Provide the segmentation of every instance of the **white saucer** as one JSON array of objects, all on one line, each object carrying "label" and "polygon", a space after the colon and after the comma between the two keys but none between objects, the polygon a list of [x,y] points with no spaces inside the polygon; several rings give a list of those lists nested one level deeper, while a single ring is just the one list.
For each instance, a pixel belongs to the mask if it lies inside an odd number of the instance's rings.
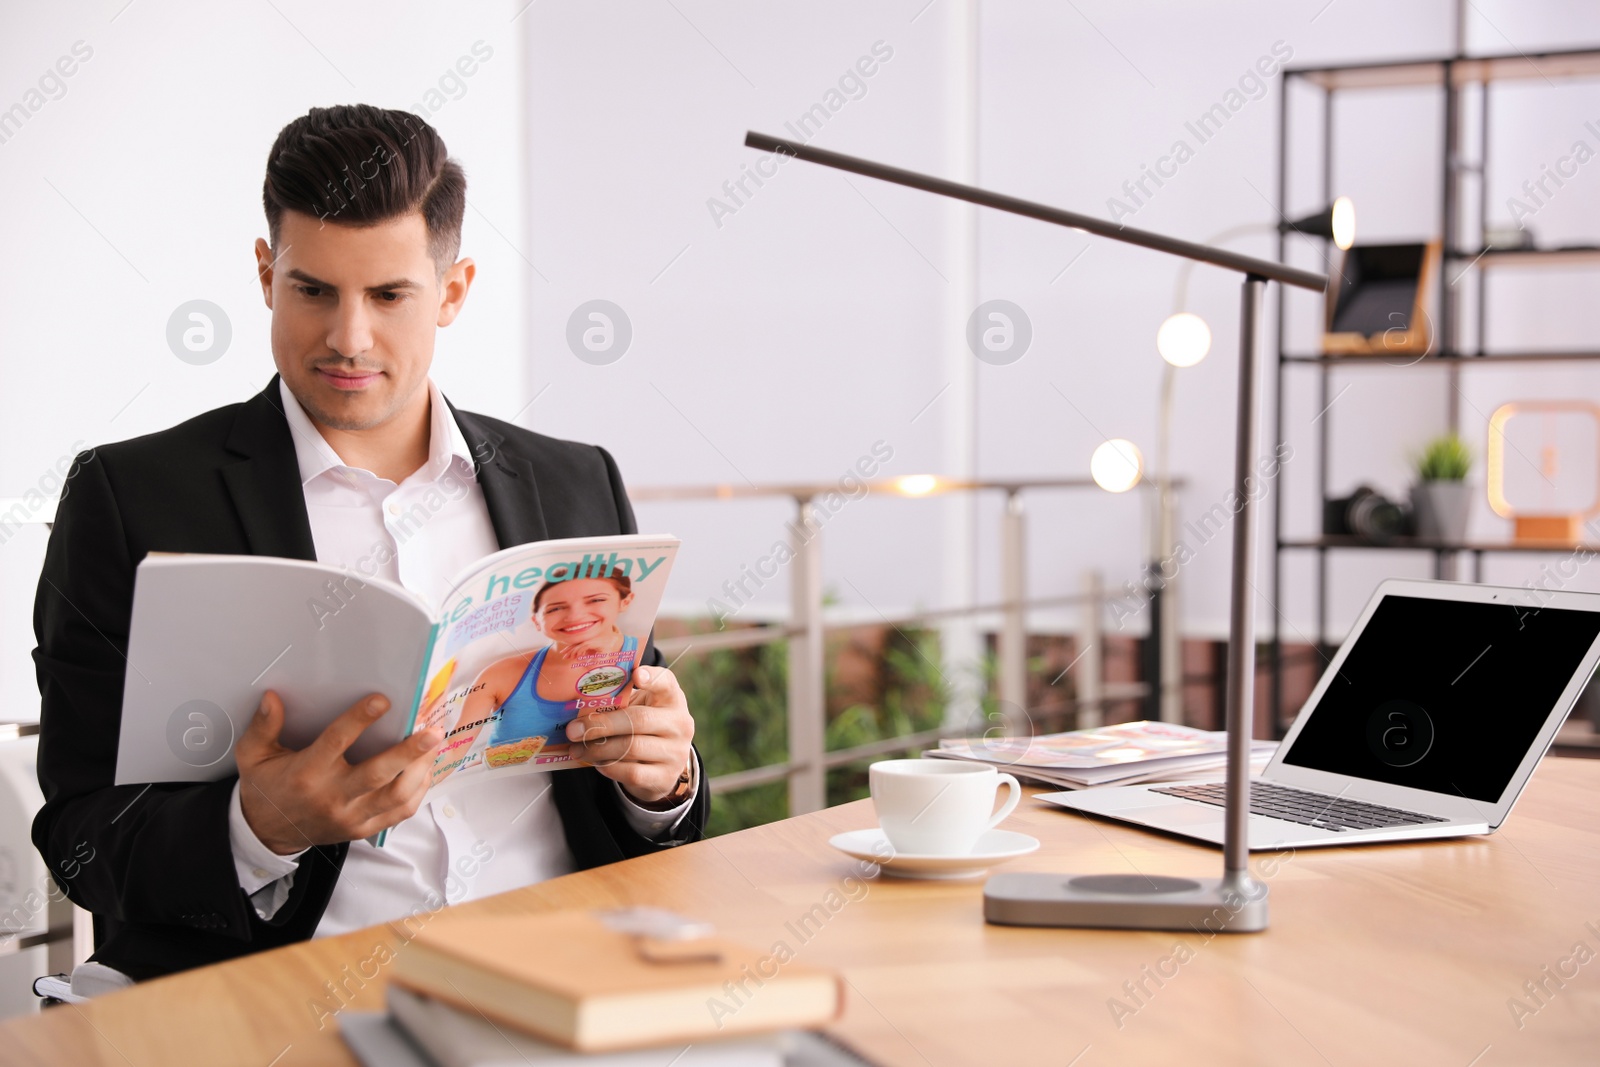
[{"label": "white saucer", "polygon": [[906,879],[949,880],[968,879],[980,876],[993,866],[1036,851],[1040,846],[1038,839],[1025,834],[997,829],[988,831],[980,837],[972,853],[961,855],[938,855],[895,853],[881,827],[836,834],[828,841],[831,846],[855,858],[881,865],[885,874]]}]

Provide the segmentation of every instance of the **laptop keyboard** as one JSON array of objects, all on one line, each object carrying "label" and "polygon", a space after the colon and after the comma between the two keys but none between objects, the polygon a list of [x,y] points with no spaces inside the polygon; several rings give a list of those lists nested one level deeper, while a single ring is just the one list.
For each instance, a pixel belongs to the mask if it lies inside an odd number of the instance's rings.
[{"label": "laptop keyboard", "polygon": [[[1338,831],[1385,828],[1441,822],[1447,822],[1444,818],[1257,781],[1251,784],[1250,813],[1322,829]],[[1225,803],[1225,785],[1221,783],[1152,788],[1153,792],[1221,806]]]}]

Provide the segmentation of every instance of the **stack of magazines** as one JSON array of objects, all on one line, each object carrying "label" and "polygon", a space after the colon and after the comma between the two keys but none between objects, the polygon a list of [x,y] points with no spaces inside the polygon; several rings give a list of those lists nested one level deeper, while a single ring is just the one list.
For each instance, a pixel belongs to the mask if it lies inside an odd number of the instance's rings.
[{"label": "stack of magazines", "polygon": [[[1224,769],[1226,758],[1226,733],[1151,720],[1138,720],[1105,727],[1030,737],[943,739],[939,749],[925,752],[923,756],[987,763],[1018,777],[1070,790],[1109,784],[1121,785],[1199,777]],[[1258,771],[1276,750],[1276,741],[1252,741],[1252,768]]]}]

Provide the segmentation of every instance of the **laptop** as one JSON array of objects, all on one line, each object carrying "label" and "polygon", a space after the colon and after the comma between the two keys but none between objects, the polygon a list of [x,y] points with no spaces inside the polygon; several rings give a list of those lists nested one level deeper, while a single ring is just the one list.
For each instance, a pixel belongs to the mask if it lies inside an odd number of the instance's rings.
[{"label": "laptop", "polygon": [[[1380,584],[1251,791],[1250,849],[1266,850],[1452,837],[1493,832],[1501,825],[1600,661],[1600,594],[1429,581],[1389,580]],[[1225,835],[1222,782],[1210,779],[1041,794],[1038,799],[1069,809],[1220,845]]]}]

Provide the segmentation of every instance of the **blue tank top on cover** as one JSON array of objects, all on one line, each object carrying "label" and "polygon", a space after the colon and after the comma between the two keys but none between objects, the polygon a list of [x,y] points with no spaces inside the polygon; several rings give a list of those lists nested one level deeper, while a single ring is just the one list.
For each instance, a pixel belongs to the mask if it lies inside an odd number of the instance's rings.
[{"label": "blue tank top on cover", "polygon": [[[532,657],[511,693],[498,710],[498,717],[490,731],[489,744],[496,745],[536,736],[545,736],[552,744],[565,743],[564,726],[577,715],[578,695],[569,700],[553,700],[542,697],[537,691],[537,680],[551,646],[545,646]],[[630,675],[636,658],[637,638],[625,635],[615,666]]]}]

